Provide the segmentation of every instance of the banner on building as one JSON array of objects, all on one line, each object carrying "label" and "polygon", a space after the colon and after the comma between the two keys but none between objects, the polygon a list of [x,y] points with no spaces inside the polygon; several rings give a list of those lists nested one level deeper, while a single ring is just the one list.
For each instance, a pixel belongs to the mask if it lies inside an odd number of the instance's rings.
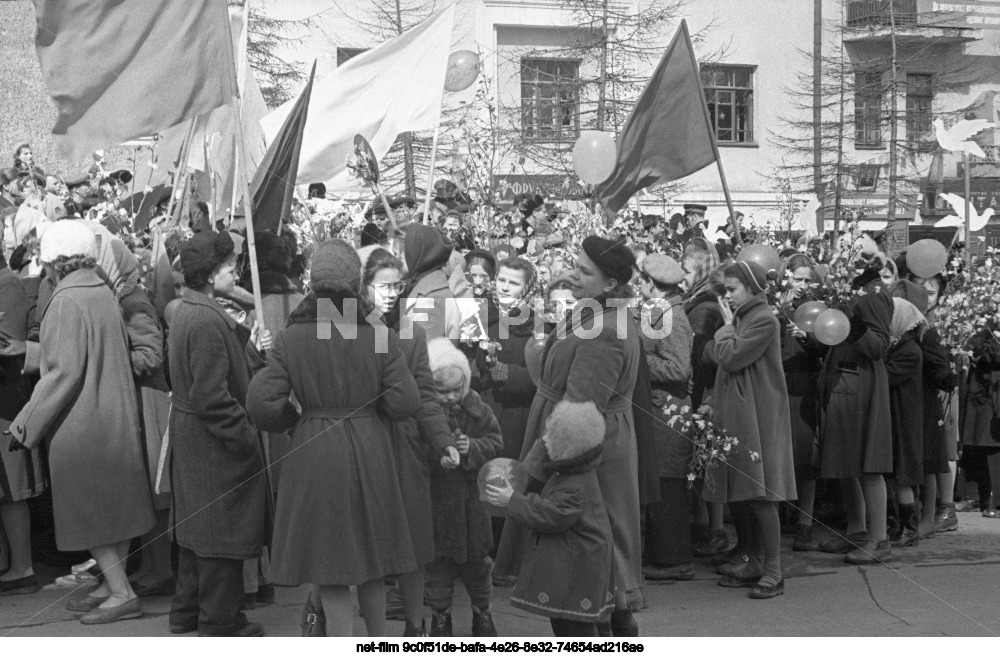
[{"label": "banner on building", "polygon": [[557,175],[493,175],[493,187],[501,204],[512,203],[516,197],[522,194],[538,194],[549,200],[572,200],[585,198],[586,193],[578,178],[573,176]]}]

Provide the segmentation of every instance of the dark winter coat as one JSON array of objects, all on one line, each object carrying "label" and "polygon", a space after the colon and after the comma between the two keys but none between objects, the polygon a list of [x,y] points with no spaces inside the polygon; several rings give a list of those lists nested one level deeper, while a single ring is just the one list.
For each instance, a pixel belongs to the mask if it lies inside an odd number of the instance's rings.
[{"label": "dark winter coat", "polygon": [[611,527],[601,493],[596,471],[601,455],[602,445],[573,459],[547,462],[544,467],[549,476],[540,494],[513,493],[507,508],[507,517],[531,529],[536,542],[522,569],[510,600],[512,606],[535,614],[580,622],[599,622],[613,609],[613,592],[610,587],[613,563]]},{"label": "dark winter coat", "polygon": [[915,335],[911,332],[904,335],[899,342],[891,347],[886,357],[885,366],[888,377],[893,446],[893,476],[896,484],[913,486],[923,484],[923,407],[922,354],[920,345]]},{"label": "dark winter coat", "polygon": [[970,349],[972,353],[972,363],[962,405],[964,411],[961,416],[960,432],[962,445],[995,448],[1000,448],[1000,441],[992,435],[991,424],[993,419],[1000,415],[997,411],[1000,407],[1000,342],[990,334],[984,331],[970,340]]},{"label": "dark winter coat", "polygon": [[940,400],[942,393],[949,394],[954,391],[958,383],[958,377],[953,368],[948,350],[941,342],[939,332],[932,326],[925,333],[920,343],[923,357],[923,411],[924,475],[949,473],[948,454],[944,408]]},{"label": "dark winter coat", "polygon": [[893,301],[888,289],[882,283],[873,283],[864,288],[866,294],[855,296],[845,309],[852,325],[846,341],[831,348],[826,358],[820,380],[820,475],[824,478],[858,478],[864,473],[892,473],[892,434],[888,382],[884,361],[889,349],[890,327],[893,314]]},{"label": "dark winter coat", "polygon": [[705,349],[718,365],[713,401],[714,421],[730,435],[738,439],[738,446],[728,455],[726,464],[708,467],[703,494],[707,501],[730,502],[760,499],[769,501],[792,500],[797,497],[795,483],[788,398],[782,364],[779,323],[762,293],[743,304],[735,313],[735,325],[725,325],[717,331],[714,339]]},{"label": "dark winter coat", "polygon": [[[490,339],[499,343],[501,348],[495,353],[495,359],[506,366],[506,380],[494,381],[490,373],[490,367],[486,361],[486,351],[477,348],[476,362],[479,372],[482,399],[490,406],[500,425],[503,438],[503,447],[500,457],[519,459],[532,402],[537,388],[528,373],[525,360],[525,345],[532,339],[534,318],[530,310],[526,309],[527,317],[522,321],[519,313],[512,318],[501,318],[499,309],[491,302],[488,309],[487,333]],[[501,321],[505,329],[501,332]]]},{"label": "dark winter coat", "polygon": [[459,468],[447,471],[441,467],[439,455],[430,459],[430,475],[436,551],[436,558],[457,563],[482,561],[491,552],[493,544],[491,522],[483,502],[479,498],[477,476],[480,468],[488,461],[499,456],[503,446],[499,424],[488,405],[471,389],[454,412],[447,414],[450,430],[470,437],[470,449],[468,454],[462,456]]},{"label": "dark winter coat", "polygon": [[704,346],[713,339],[716,331],[723,326],[724,322],[717,298],[712,292],[706,290],[696,296],[685,301],[685,308],[693,334],[692,353],[692,381],[691,396],[692,406],[696,409],[705,402],[705,396],[710,397],[716,378],[716,365],[704,356]]},{"label": "dark winter coat", "polygon": [[79,269],[62,278],[46,306],[40,309],[40,376],[30,400],[12,422],[10,432],[30,449],[46,441],[52,490],[57,545],[61,551],[79,551],[126,541],[147,532],[154,524],[149,482],[142,454],[135,389],[131,372],[126,328],[114,295],[93,269]]},{"label": "dark winter coat", "polygon": [[169,334],[170,376],[173,392],[170,421],[172,513],[171,523],[177,543],[203,557],[245,559],[258,557],[270,530],[268,511],[269,505],[264,454],[257,431],[250,423],[246,408],[250,376],[245,350],[250,335],[248,329],[234,321],[215,300],[199,292],[188,289],[175,313]]},{"label": "dark winter coat", "polygon": [[819,419],[818,396],[818,382],[828,348],[819,342],[811,332],[803,339],[795,338],[787,331],[787,326],[794,321],[794,312],[803,304],[816,299],[806,295],[783,307],[780,319],[783,328],[781,333],[783,366],[789,399],[790,421],[792,429],[794,460],[799,479],[811,480],[815,478],[818,461],[818,435],[817,431]]}]

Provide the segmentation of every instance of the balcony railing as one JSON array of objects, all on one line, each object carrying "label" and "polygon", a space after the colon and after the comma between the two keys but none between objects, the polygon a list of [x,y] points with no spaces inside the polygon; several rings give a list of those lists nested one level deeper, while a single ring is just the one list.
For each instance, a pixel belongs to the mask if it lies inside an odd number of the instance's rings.
[{"label": "balcony railing", "polygon": [[850,0],[847,9],[847,23],[849,27],[866,28],[888,27],[891,23],[891,14],[894,14],[894,21],[897,26],[905,26],[917,24],[917,0]]}]

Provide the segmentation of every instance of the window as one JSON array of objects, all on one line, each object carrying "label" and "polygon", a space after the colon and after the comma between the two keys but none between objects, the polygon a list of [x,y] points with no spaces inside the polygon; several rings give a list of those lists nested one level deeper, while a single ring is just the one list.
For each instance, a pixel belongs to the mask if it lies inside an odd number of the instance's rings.
[{"label": "window", "polygon": [[881,166],[878,164],[862,164],[857,166],[855,173],[855,189],[862,190],[874,191],[877,186]]},{"label": "window", "polygon": [[882,84],[882,73],[878,71],[863,71],[855,74],[855,144],[857,148],[879,148],[882,144],[882,127],[881,120],[883,91]]},{"label": "window", "polygon": [[702,66],[701,73],[711,123],[719,143],[753,143],[753,67],[745,66],[714,66]]},{"label": "window", "polygon": [[923,142],[931,147],[932,127],[932,102],[933,98],[932,85],[932,76],[928,74],[906,74],[906,121],[907,139],[912,143]]},{"label": "window", "polygon": [[521,98],[522,132],[526,139],[537,141],[562,141],[575,139],[579,133],[579,60],[524,58],[521,63]]}]

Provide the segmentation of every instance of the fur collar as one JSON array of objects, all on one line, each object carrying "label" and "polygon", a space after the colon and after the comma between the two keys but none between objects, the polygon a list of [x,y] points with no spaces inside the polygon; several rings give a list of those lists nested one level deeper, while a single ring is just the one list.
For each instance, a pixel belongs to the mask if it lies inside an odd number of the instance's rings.
[{"label": "fur collar", "polygon": [[543,470],[550,474],[570,474],[583,472],[597,467],[600,461],[604,445],[602,442],[592,449],[572,458],[555,461],[548,461],[543,464]]}]

